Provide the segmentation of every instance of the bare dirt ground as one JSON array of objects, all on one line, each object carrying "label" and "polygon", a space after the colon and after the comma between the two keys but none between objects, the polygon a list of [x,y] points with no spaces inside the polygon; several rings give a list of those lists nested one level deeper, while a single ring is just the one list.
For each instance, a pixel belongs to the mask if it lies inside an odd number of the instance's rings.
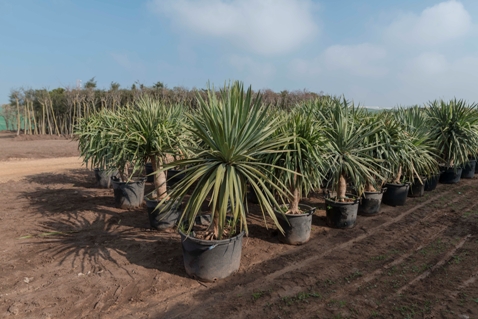
[{"label": "bare dirt ground", "polygon": [[[359,217],[356,228],[346,230],[331,229],[325,226],[323,200],[318,196],[308,200],[319,208],[314,217],[311,240],[303,246],[289,246],[280,243],[274,227],[264,228],[262,217],[253,213],[250,217],[250,236],[244,240],[241,268],[238,273],[218,283],[202,283],[187,277],[184,270],[179,236],[173,231],[149,231],[145,208],[122,210],[114,208],[112,190],[96,189],[93,174],[78,163],[75,143],[62,139],[29,140],[0,134],[0,305],[0,318],[27,318],[478,318],[478,179],[464,180],[454,185],[439,185],[437,189],[420,198],[409,198],[405,207],[383,206],[380,215],[373,217]],[[12,163],[16,164],[19,171],[12,178]],[[64,163],[53,172],[54,160]]]}]

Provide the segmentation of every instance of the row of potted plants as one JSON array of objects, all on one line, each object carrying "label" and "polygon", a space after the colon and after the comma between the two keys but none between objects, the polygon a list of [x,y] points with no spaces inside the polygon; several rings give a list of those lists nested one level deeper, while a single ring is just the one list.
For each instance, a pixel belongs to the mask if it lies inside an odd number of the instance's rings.
[{"label": "row of potted plants", "polygon": [[[119,206],[140,205],[143,199],[144,179],[135,182],[139,189],[128,195],[125,189],[147,162],[151,163],[154,178],[155,192],[146,198],[152,225],[158,228],[176,225],[181,236],[186,271],[189,275],[202,280],[211,281],[228,276],[239,268],[243,236],[248,234],[248,194],[253,194],[262,212],[274,222],[287,244],[302,244],[309,241],[313,208],[302,204],[300,200],[318,188],[325,187],[330,191],[325,199],[327,222],[331,227],[345,228],[354,227],[359,207],[363,215],[373,215],[379,212],[381,201],[394,206],[403,205],[407,195],[420,196],[421,190],[409,187],[432,182],[439,178],[443,182],[456,182],[462,168],[475,158],[478,148],[478,119],[476,105],[460,100],[430,102],[424,107],[403,108],[372,114],[341,97],[325,97],[297,106],[287,113],[269,108],[261,102],[261,94],[252,95],[251,87],[245,90],[242,83],[236,82],[217,91],[211,86],[205,98],[198,94],[198,110],[185,110],[179,105],[166,106],[150,99],[145,99],[114,112],[101,111],[80,123],[77,132],[80,151],[86,164],[92,167],[118,173],[119,177],[113,176],[113,187]],[[167,173],[172,168],[181,170],[183,178],[168,190]],[[202,211],[206,202],[208,215]]]}]

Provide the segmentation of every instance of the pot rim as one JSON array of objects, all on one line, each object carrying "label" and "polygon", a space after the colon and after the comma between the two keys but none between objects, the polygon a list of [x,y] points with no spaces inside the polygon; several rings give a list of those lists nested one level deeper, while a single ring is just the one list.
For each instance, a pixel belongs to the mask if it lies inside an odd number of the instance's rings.
[{"label": "pot rim", "polygon": [[399,187],[403,187],[407,186],[409,187],[411,183],[410,182],[407,182],[398,184],[392,183],[386,183],[385,185],[388,187],[394,187],[398,188]]},{"label": "pot rim", "polygon": [[136,177],[130,178],[132,179],[127,182],[122,181],[121,182],[119,178],[115,176],[111,176],[111,180],[113,183],[122,184],[130,184],[139,183],[143,183],[145,182],[147,178],[145,177]]},{"label": "pot rim", "polygon": [[184,233],[178,227],[178,231],[182,238],[181,237],[181,242],[183,242],[187,240],[190,240],[198,244],[205,246],[210,246],[225,245],[238,240],[242,239],[242,238],[245,234],[244,230],[242,231],[238,234],[233,237],[227,239],[217,240],[209,240],[199,239]]},{"label": "pot rim", "polygon": [[346,195],[353,196],[355,198],[353,202],[338,202],[330,198],[330,195],[324,197],[325,201],[328,201],[335,204],[342,205],[351,205],[358,204],[360,199],[358,196],[351,194],[347,194],[346,192]]},{"label": "pot rim", "polygon": [[306,207],[308,212],[306,213],[298,214],[294,214],[284,213],[280,211],[276,208],[274,208],[274,212],[277,214],[282,216],[283,215],[290,217],[309,216],[309,215],[314,214],[317,209],[317,207],[312,206],[305,204],[300,204],[299,202],[299,207]]}]

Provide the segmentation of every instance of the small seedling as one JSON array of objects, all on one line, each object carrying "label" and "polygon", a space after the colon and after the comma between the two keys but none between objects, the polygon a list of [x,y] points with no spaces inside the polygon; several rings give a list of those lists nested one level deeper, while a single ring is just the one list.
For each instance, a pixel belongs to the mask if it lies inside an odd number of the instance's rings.
[{"label": "small seedling", "polygon": [[283,297],[282,300],[288,307],[294,303],[304,302],[306,303],[310,302],[307,300],[312,297],[315,298],[321,298],[321,295],[315,292],[301,292],[296,295],[291,297]]},{"label": "small seedling", "polygon": [[260,291],[258,292],[252,293],[252,297],[253,301],[256,301],[264,295],[265,293],[264,291]]},{"label": "small seedling", "polygon": [[355,272],[348,276],[343,279],[348,283],[349,283],[354,279],[362,276],[362,273],[358,270],[355,271]]}]

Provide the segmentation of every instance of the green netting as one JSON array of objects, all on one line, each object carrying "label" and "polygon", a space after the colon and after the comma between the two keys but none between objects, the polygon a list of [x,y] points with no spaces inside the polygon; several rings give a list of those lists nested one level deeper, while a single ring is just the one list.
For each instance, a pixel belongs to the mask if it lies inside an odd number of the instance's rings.
[{"label": "green netting", "polygon": [[0,131],[5,130],[6,130],[6,124],[4,119],[1,115],[0,118]]}]

